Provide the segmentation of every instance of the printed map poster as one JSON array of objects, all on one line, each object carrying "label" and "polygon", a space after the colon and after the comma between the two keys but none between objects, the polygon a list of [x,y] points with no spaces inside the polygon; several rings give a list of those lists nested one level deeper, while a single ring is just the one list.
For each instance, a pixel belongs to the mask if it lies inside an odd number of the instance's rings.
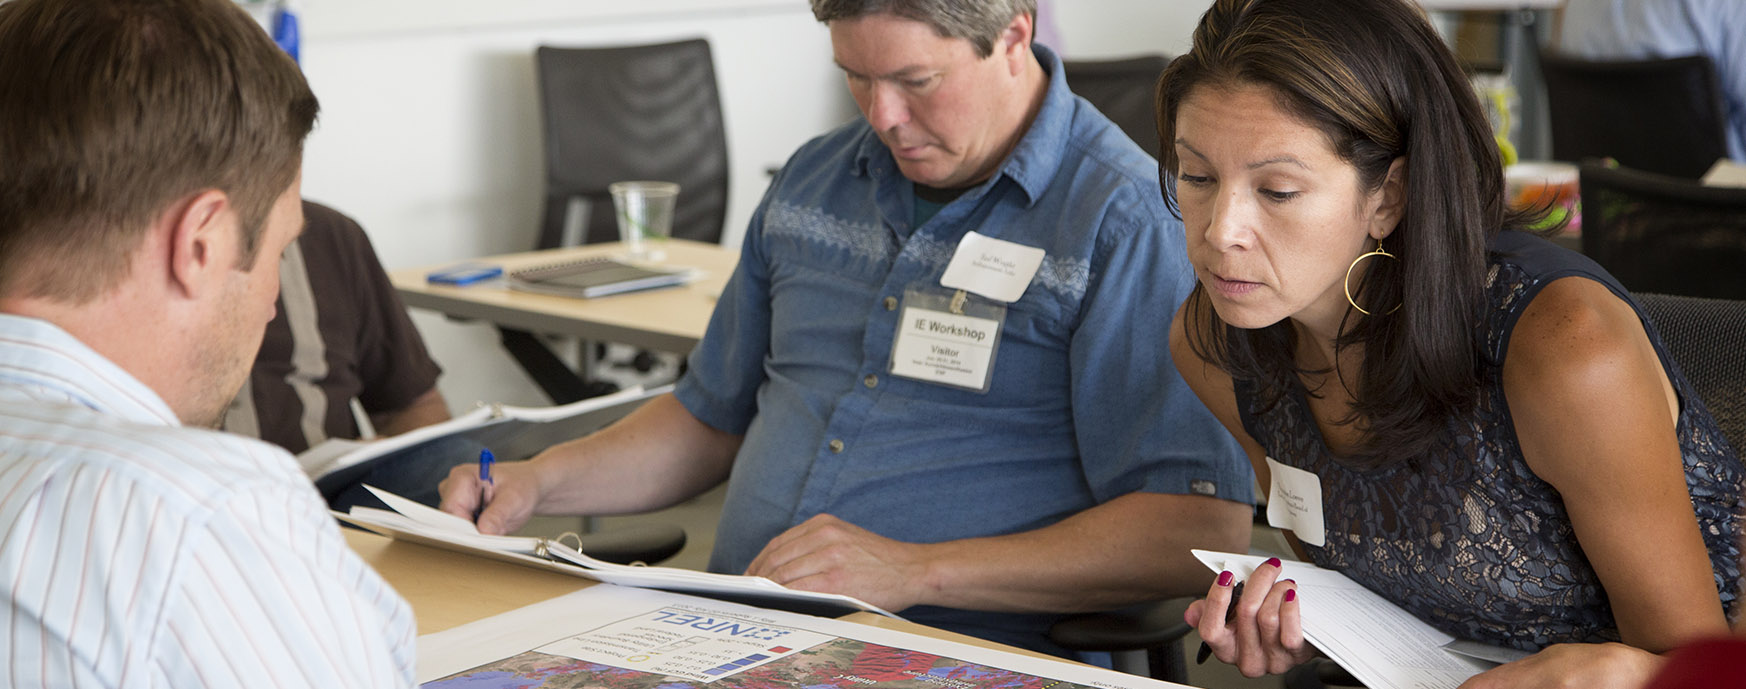
[{"label": "printed map poster", "polygon": [[[568,606],[583,613],[545,616],[569,621],[569,635],[455,670],[472,648],[495,632],[488,630],[465,631],[496,619],[420,638],[420,676],[424,689],[1005,689],[1137,689],[1170,685],[1103,669],[997,651],[851,623],[766,610],[674,594],[599,585],[540,605],[554,605],[577,597],[610,598],[592,606]],[[529,630],[529,619],[496,626],[499,630]],[[445,656],[447,668],[433,669],[424,659]],[[624,606],[624,597],[641,599],[639,604]]]}]

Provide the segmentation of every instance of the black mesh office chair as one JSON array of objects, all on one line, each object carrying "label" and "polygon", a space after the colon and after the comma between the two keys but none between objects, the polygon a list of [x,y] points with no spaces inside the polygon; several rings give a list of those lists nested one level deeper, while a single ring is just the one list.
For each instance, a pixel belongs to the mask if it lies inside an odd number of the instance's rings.
[{"label": "black mesh office chair", "polygon": [[1114,122],[1150,155],[1158,156],[1159,142],[1157,130],[1155,92],[1159,76],[1171,59],[1163,55],[1145,55],[1124,59],[1097,61],[1065,61],[1063,67],[1065,79],[1071,91],[1090,102]]},{"label": "black mesh office chair", "polygon": [[1632,168],[1696,179],[1718,159],[1726,155],[1725,108],[1713,63],[1705,56],[1629,61],[1593,61],[1542,53],[1541,64],[1547,92],[1553,159],[1571,161],[1610,157]]},{"label": "black mesh office chair", "polygon": [[618,240],[608,184],[625,180],[659,180],[679,183],[682,188],[675,211],[672,236],[710,242],[720,241],[725,220],[728,177],[726,137],[710,45],[704,38],[671,43],[605,48],[561,48],[542,45],[536,52],[546,165],[546,202],[539,249],[563,245],[565,221],[572,199],[582,199],[586,208],[580,244]]},{"label": "black mesh office chair", "polygon": [[1649,293],[1634,293],[1636,299],[1661,335],[1671,357],[1679,366],[1705,403],[1732,447],[1738,451],[1746,446],[1746,355],[1746,301],[1730,299],[1712,299]]},{"label": "black mesh office chair", "polygon": [[1187,684],[1187,676],[1182,637],[1192,630],[1183,620],[1184,611],[1194,598],[1178,598],[1133,605],[1119,610],[1070,616],[1056,623],[1048,633],[1051,640],[1069,650],[1110,652],[1113,670],[1179,684]]},{"label": "black mesh office chair", "polygon": [[1590,161],[1581,165],[1579,182],[1582,207],[1581,250],[1615,276],[1628,290],[1724,299],[1746,299],[1746,189],[1704,186],[1695,181],[1627,169]]},{"label": "black mesh office chair", "polygon": [[[608,185],[619,180],[652,180],[677,182],[681,187],[674,214],[672,237],[719,243],[725,222],[728,176],[726,137],[712,55],[707,39],[694,39],[670,43],[602,48],[538,47],[536,58],[541,105],[546,184],[543,219],[536,249],[618,240],[618,231]],[[598,344],[582,343],[583,375],[578,375],[537,336],[526,331],[499,328],[503,345],[554,403],[565,403],[612,392],[617,386],[590,378],[586,373],[603,350]],[[647,370],[654,358],[647,352],[638,352],[633,359],[638,370]],[[572,223],[581,229],[565,236]]]}]

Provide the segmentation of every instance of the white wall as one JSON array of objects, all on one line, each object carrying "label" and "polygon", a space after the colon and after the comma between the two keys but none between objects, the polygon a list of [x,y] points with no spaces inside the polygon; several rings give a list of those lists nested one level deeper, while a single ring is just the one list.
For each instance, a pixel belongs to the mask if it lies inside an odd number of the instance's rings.
[{"label": "white wall", "polygon": [[1053,11],[1055,26],[1059,31],[1064,52],[1068,57],[1086,59],[1118,57],[1158,51],[1174,57],[1188,51],[1194,26],[1211,4],[1211,0],[1054,0],[1044,5],[1044,11]]},{"label": "white wall", "polygon": [[[765,168],[779,164],[803,141],[856,115],[830,57],[828,33],[812,19],[805,0],[525,0],[483,3],[472,0],[301,0],[304,69],[323,106],[321,121],[306,145],[304,193],[359,218],[388,268],[421,266],[532,248],[540,215],[542,168],[532,52],[537,45],[612,45],[706,36],[713,44],[732,161],[726,242],[736,245],[766,182]],[[1148,52],[1182,53],[1206,0],[1056,0],[1047,6],[1067,57],[1097,58]],[[446,372],[441,387],[457,408],[481,399],[534,405],[545,401],[499,348],[491,329],[415,312],[416,321]]]}]

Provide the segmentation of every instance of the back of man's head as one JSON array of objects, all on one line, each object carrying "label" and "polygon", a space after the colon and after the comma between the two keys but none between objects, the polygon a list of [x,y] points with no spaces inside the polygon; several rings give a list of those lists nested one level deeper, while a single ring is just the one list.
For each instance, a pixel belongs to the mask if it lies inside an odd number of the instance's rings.
[{"label": "back of man's head", "polygon": [[0,297],[31,297],[74,303],[91,301],[126,278],[131,254],[141,245],[147,227],[174,203],[209,188],[226,192],[240,220],[244,267],[253,264],[261,228],[274,201],[293,183],[301,163],[302,146],[320,107],[298,69],[247,14],[228,0],[14,0],[0,4]]},{"label": "back of man's head", "polygon": [[1036,0],[810,0],[816,21],[827,23],[878,14],[886,14],[923,23],[933,28],[941,37],[967,39],[976,49],[979,57],[988,57],[1002,31],[1020,14],[1036,15]]}]

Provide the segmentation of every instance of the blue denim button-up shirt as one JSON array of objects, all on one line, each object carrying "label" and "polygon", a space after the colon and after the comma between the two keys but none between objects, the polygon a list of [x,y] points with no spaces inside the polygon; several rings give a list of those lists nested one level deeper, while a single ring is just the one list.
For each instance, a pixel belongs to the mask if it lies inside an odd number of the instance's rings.
[{"label": "blue denim button-up shirt", "polygon": [[[1130,492],[1192,493],[1250,502],[1251,471],[1238,446],[1179,378],[1166,349],[1169,318],[1193,285],[1181,227],[1159,196],[1156,164],[1103,115],[1067,90],[1058,58],[1040,45],[1035,51],[1051,78],[1046,99],[1029,130],[994,177],[951,202],[920,227],[911,227],[914,189],[866,122],[858,120],[803,145],[778,175],[749,225],[740,259],[676,395],[702,423],[746,437],[734,465],[710,569],[740,573],[773,536],[823,512],[902,542],[934,542],[1035,530]],[[982,393],[893,376],[888,364],[905,289],[935,288],[959,240],[970,231],[1046,250],[1044,263],[1021,298],[1008,306],[989,391]],[[912,608],[906,618],[1033,648],[1041,648],[1049,617]]]}]

